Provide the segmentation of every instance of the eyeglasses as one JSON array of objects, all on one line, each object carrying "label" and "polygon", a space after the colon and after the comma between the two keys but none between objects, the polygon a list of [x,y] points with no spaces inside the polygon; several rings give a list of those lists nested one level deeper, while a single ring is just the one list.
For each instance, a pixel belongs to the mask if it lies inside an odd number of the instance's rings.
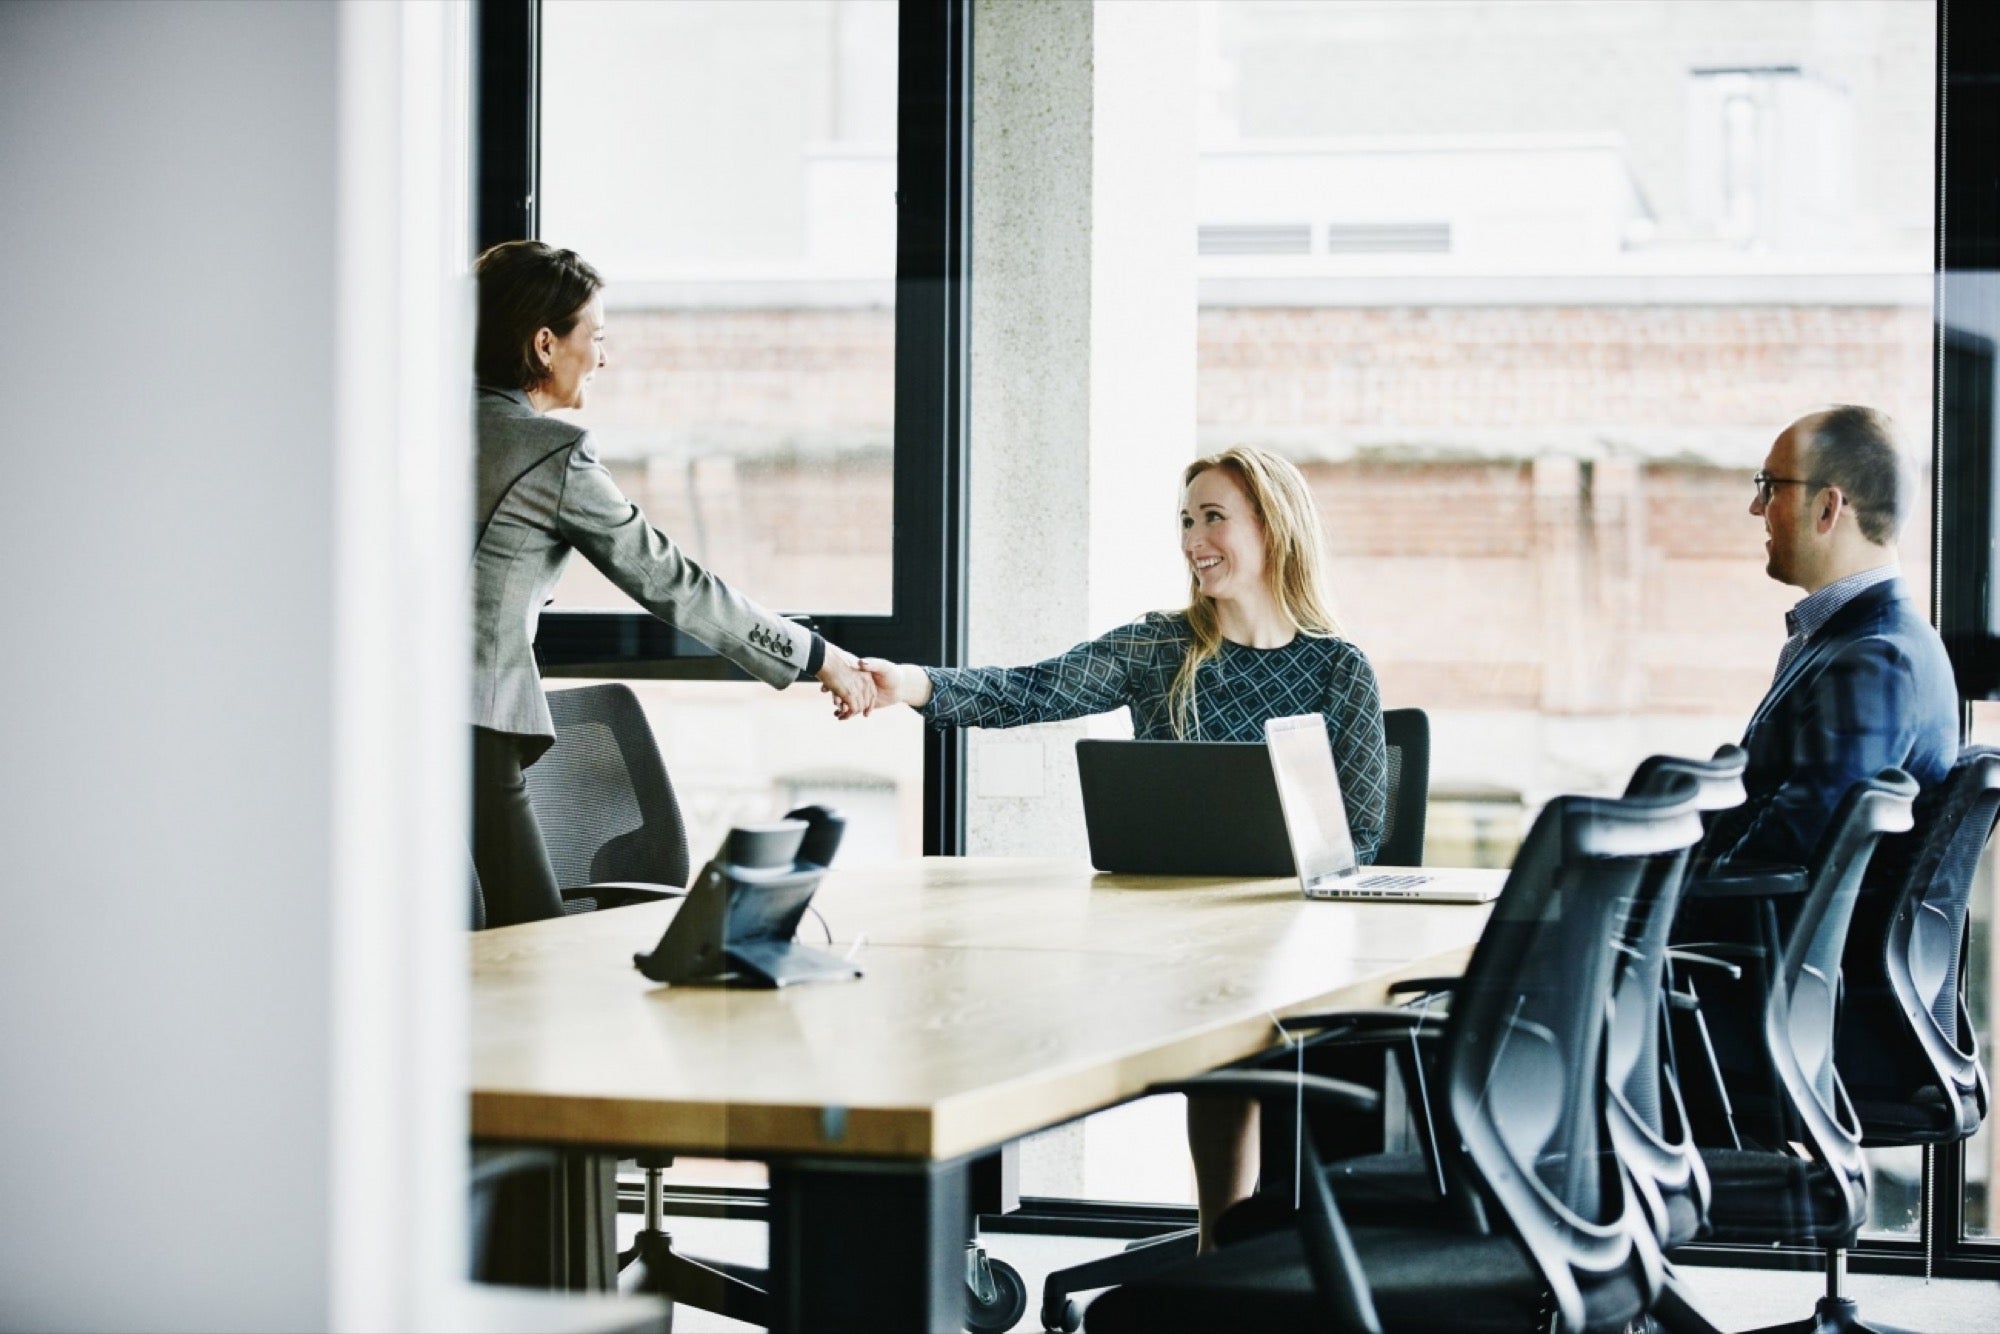
[{"label": "eyeglasses", "polygon": [[1807,479],[1776,477],[1760,470],[1752,478],[1759,504],[1769,505],[1775,486],[1792,484],[1821,487],[1827,484],[1816,479]]}]

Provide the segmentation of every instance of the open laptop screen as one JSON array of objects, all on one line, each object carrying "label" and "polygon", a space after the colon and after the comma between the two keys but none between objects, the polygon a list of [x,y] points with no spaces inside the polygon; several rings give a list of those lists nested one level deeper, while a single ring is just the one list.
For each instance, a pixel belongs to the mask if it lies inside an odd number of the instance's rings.
[{"label": "open laptop screen", "polygon": [[1309,885],[1326,878],[1348,874],[1356,868],[1357,859],[1323,715],[1314,713],[1268,720],[1265,725],[1269,754],[1295,864],[1303,883]]}]

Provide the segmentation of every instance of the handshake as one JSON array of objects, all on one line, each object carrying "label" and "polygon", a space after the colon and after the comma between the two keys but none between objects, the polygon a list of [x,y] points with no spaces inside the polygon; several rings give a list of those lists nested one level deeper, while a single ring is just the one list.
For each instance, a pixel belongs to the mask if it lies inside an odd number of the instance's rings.
[{"label": "handshake", "polygon": [[836,719],[868,715],[875,707],[900,703],[919,708],[930,700],[931,680],[921,667],[875,658],[858,658],[829,643],[824,662],[817,675],[822,692],[834,695]]}]

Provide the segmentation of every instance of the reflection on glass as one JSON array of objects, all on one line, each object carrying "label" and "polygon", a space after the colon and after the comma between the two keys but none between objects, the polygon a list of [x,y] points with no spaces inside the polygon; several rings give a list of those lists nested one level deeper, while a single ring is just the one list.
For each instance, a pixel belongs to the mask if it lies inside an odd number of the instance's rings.
[{"label": "reflection on glass", "polygon": [[[890,612],[897,76],[896,0],[678,0],[673,5],[567,0],[543,9],[542,238],[584,254],[607,278],[608,361],[582,419],[627,495],[692,556],[759,601],[784,611]],[[583,562],[573,562],[555,598],[559,608],[629,608],[631,604]]]}]

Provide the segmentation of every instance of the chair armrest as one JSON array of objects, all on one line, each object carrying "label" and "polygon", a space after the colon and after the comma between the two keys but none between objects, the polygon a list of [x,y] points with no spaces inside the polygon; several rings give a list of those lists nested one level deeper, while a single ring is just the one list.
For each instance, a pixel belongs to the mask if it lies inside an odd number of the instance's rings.
[{"label": "chair armrest", "polygon": [[1288,1071],[1225,1070],[1184,1080],[1155,1084],[1147,1089],[1148,1094],[1178,1093],[1251,1097],[1260,1101],[1298,1099],[1302,1090],[1306,1101],[1318,1105],[1332,1105],[1359,1112],[1372,1112],[1380,1106],[1380,1095],[1371,1089],[1347,1081]]},{"label": "chair armrest", "polygon": [[1311,1040],[1338,1039],[1344,1036],[1362,1036],[1386,1033],[1398,1037],[1408,1032],[1441,1029],[1446,1020],[1445,1013],[1402,1006],[1366,1008],[1289,1016],[1280,1021],[1287,1031],[1304,1028],[1322,1030]]},{"label": "chair armrest", "polygon": [[1761,958],[1763,951],[1757,947],[1736,945],[1729,942],[1698,942],[1702,951],[1714,951],[1709,953],[1683,947],[1670,947],[1667,953],[1670,961],[1675,964],[1709,968],[1723,972],[1732,980],[1741,980],[1742,967],[1716,956],[1720,954],[1735,953],[1747,958]]},{"label": "chair armrest", "polygon": [[1390,996],[1405,994],[1434,994],[1447,995],[1455,993],[1462,981],[1461,977],[1415,977],[1396,980],[1389,984],[1387,990]]},{"label": "chair armrest", "polygon": [[1793,866],[1758,866],[1731,869],[1690,880],[1683,891],[1686,900],[1778,897],[1802,894],[1807,886],[1805,868]]},{"label": "chair armrest", "polygon": [[685,896],[687,891],[678,887],[640,882],[601,882],[593,884],[565,888],[561,892],[566,911],[574,911],[570,906],[581,900],[594,900],[598,910],[624,907]]}]

